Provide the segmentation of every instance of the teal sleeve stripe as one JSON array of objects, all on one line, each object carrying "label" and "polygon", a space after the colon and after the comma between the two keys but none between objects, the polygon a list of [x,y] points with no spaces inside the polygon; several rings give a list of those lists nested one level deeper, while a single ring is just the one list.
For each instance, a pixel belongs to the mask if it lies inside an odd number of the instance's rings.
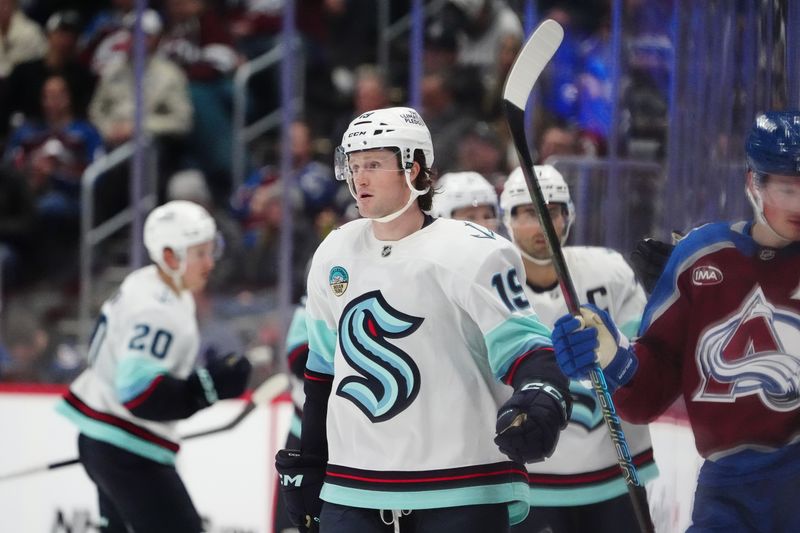
[{"label": "teal sleeve stripe", "polygon": [[550,330],[542,324],[534,314],[525,316],[513,315],[486,334],[484,338],[487,347],[490,367],[496,379],[500,380],[505,376],[513,362],[521,355],[531,350],[544,347],[552,347],[550,336]]},{"label": "teal sleeve stripe", "polygon": [[289,431],[291,435],[299,439],[301,436],[302,422],[299,416],[295,413],[293,413],[291,418],[290,423]]},{"label": "teal sleeve stripe", "polygon": [[306,326],[306,316],[307,314],[304,308],[298,308],[294,314],[288,330],[286,339],[287,353],[289,353],[295,348],[300,345],[308,342],[308,330]]},{"label": "teal sleeve stripe", "polygon": [[317,373],[332,375],[334,374],[334,368],[333,361],[328,361],[316,352],[310,350],[306,364],[307,369]]},{"label": "teal sleeve stripe", "polygon": [[619,327],[620,331],[627,337],[630,339],[637,336],[639,328],[641,323],[641,319],[637,317],[637,319],[629,321]]},{"label": "teal sleeve stripe", "polygon": [[510,516],[512,525],[524,520],[529,511],[528,496],[529,489],[524,481],[491,485],[476,486],[448,489],[407,492],[382,491],[351,488],[325,483],[320,494],[321,499],[328,502],[347,506],[376,509],[429,509],[489,504],[508,503]]},{"label": "teal sleeve stripe", "polygon": [[170,450],[136,437],[121,429],[87,417],[72,407],[65,400],[56,405],[56,411],[63,415],[75,424],[80,432],[91,438],[113,445],[135,454],[165,465],[175,465],[176,454]]},{"label": "teal sleeve stripe", "polygon": [[[531,507],[568,507],[589,505],[612,499],[627,493],[627,486],[622,476],[602,483],[566,488],[557,489],[531,485],[529,503]],[[637,469],[640,480],[643,484],[653,480],[658,476],[658,470],[655,462]]]},{"label": "teal sleeve stripe", "polygon": [[337,335],[335,330],[331,330],[323,320],[314,320],[309,318],[306,323],[308,328],[309,350],[317,354],[332,366],[333,364],[336,347]]},{"label": "teal sleeve stripe", "polygon": [[145,391],[155,378],[168,372],[164,366],[154,359],[149,357],[135,356],[127,356],[121,360],[117,367],[115,379],[115,386],[118,398],[122,404],[135,398]]}]

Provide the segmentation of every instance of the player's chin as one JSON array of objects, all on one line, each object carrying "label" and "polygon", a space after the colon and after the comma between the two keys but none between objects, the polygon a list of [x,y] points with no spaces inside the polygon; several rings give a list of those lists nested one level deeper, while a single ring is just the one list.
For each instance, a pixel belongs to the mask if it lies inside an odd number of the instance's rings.
[{"label": "player's chin", "polygon": [[209,275],[201,275],[195,278],[188,283],[188,288],[193,292],[197,292],[201,291],[205,289],[208,283],[209,279]]}]

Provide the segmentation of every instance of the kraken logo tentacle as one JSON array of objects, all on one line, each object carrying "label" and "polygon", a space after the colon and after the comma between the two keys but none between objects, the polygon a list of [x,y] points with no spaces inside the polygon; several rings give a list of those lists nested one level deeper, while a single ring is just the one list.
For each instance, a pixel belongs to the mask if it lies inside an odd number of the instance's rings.
[{"label": "kraken logo tentacle", "polygon": [[420,326],[424,319],[403,313],[390,306],[379,291],[371,291],[360,296],[348,303],[341,315],[338,336],[340,349],[346,361],[361,376],[349,376],[343,379],[337,389],[336,394],[353,402],[372,422],[381,422],[392,418],[407,408],[414,400],[419,392],[420,382],[419,369],[409,355],[388,341],[409,336]]}]

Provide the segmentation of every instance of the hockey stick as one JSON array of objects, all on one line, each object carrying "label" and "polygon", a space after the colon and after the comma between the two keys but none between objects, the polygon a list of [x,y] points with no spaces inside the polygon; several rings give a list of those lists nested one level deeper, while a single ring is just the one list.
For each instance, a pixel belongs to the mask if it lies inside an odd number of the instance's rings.
[{"label": "hockey stick", "polygon": [[[181,440],[186,441],[228,431],[236,427],[251,413],[259,406],[267,406],[277,397],[289,388],[289,379],[285,373],[280,373],[272,376],[266,380],[253,391],[250,398],[237,416],[229,422],[221,426],[214,428],[192,433],[182,436]],[[80,462],[79,458],[74,458],[28,468],[14,472],[0,475],[0,482],[6,481],[42,472],[59,469],[63,467],[74,465]]]},{"label": "hockey stick", "polygon": [[[525,134],[525,110],[529,96],[537,79],[560,45],[564,35],[562,27],[554,20],[545,20],[531,36],[519,53],[507,77],[503,95],[506,118],[528,187],[547,241],[552,252],[552,259],[569,313],[580,317],[580,304],[561,249],[559,237],[556,233],[537,179],[533,174],[533,162]],[[643,533],[652,533],[654,529],[650,516],[645,491],[633,462],[622,427],[600,367],[597,363],[589,375],[617,454],[619,466],[622,471],[640,528]]]}]

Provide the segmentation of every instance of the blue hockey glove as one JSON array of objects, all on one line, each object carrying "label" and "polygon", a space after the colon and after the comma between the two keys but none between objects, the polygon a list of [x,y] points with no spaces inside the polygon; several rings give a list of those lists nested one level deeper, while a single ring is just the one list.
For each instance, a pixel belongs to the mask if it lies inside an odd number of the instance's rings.
[{"label": "blue hockey glove", "polygon": [[605,311],[590,304],[581,306],[582,320],[568,314],[563,316],[555,322],[552,337],[557,361],[563,372],[572,379],[585,379],[596,363],[600,364],[610,392],[626,384],[634,375],[638,367],[638,360],[626,337],[621,333]]},{"label": "blue hockey glove", "polygon": [[319,518],[323,502],[319,497],[325,474],[326,463],[323,458],[311,455],[304,455],[298,450],[281,449],[276,456],[276,469],[279,474],[280,488],[290,520],[298,528],[301,533],[310,532],[317,532],[319,528]]},{"label": "blue hockey glove", "polygon": [[541,461],[553,454],[561,430],[565,428],[571,411],[571,402],[569,397],[565,398],[555,387],[541,382],[531,381],[523,384],[505,403],[498,412],[495,442],[501,451],[514,461],[525,463]]}]

